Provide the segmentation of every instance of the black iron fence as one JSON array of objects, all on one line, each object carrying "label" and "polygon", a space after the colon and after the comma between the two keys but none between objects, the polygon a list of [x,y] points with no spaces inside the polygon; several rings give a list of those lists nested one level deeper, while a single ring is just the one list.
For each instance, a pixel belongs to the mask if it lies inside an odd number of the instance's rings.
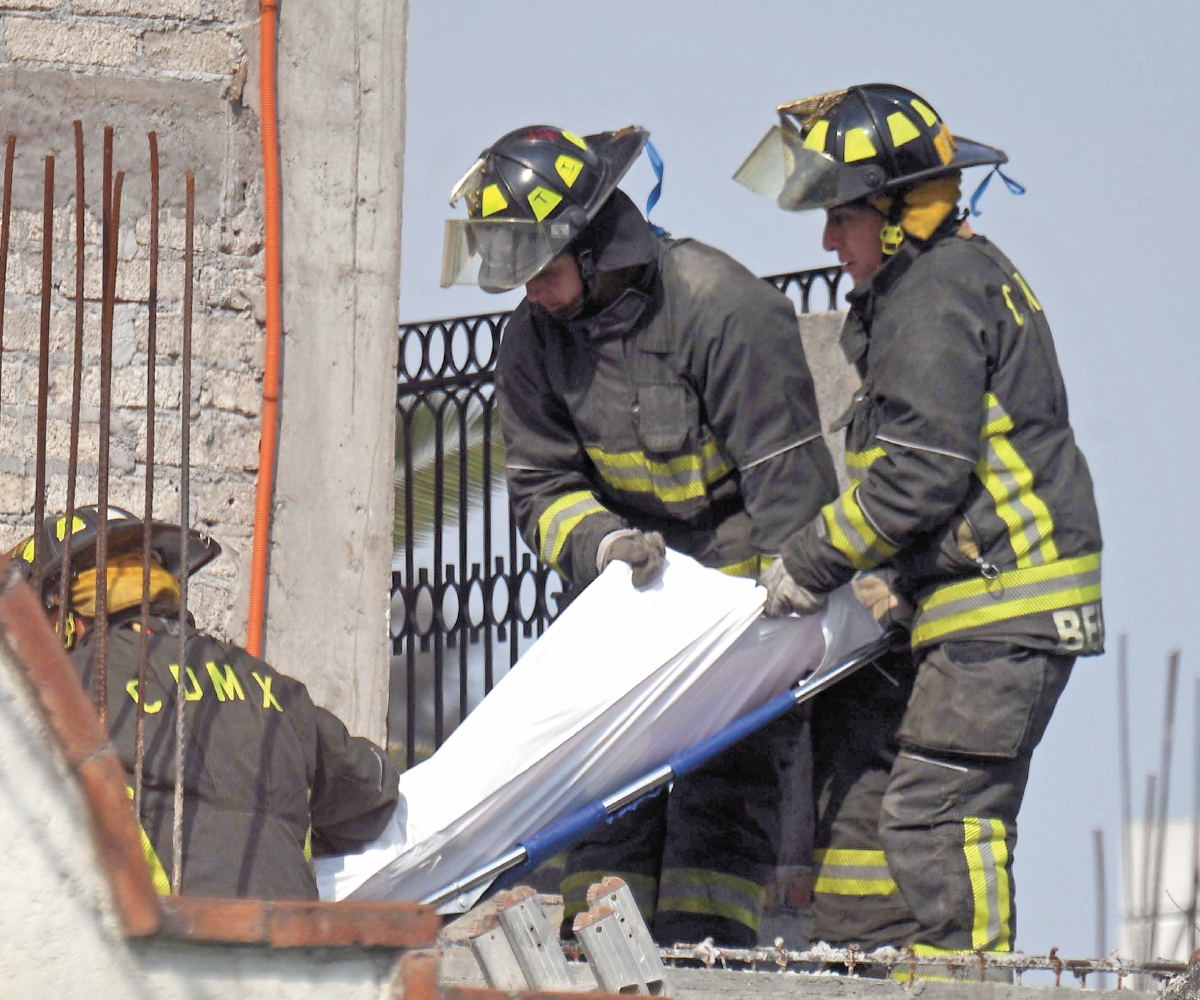
[{"label": "black iron fence", "polygon": [[[507,502],[504,477],[504,447],[494,400],[494,370],[508,312],[403,324],[400,331],[396,432],[396,510],[392,589],[393,671],[389,736],[394,745],[402,746],[409,766],[436,748],[558,613],[562,587],[557,574],[535,557],[520,537]],[[830,267],[771,276],[766,279],[793,299],[799,313],[835,308],[841,269]]]}]

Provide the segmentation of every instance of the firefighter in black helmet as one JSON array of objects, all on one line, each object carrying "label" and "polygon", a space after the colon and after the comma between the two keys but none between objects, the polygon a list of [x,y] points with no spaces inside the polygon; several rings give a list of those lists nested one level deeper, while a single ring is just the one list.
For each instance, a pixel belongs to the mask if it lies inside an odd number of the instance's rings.
[{"label": "firefighter in black helmet", "polygon": [[[639,127],[584,136],[543,125],[513,131],[488,148],[453,190],[452,203],[465,197],[469,218],[447,222],[443,282],[469,281],[491,291],[525,285],[526,296],[506,325],[497,365],[497,395],[505,441],[508,490],[516,518],[528,545],[575,589],[588,585],[613,558],[630,563],[638,587],[658,578],[667,546],[727,572],[752,577],[775,555],[794,517],[815,515],[836,493],[836,478],[820,429],[814,393],[791,301],[719,251],[691,240],[660,238],[617,185],[649,138]],[[668,800],[657,799],[600,831],[571,853],[563,884],[566,931],[585,904],[586,887],[606,874],[620,874],[631,887],[659,939],[754,944],[775,862],[777,775],[781,743],[796,739],[792,719],[762,737],[748,739],[702,773],[678,781]]]},{"label": "firefighter in black helmet", "polygon": [[814,934],[833,943],[915,945],[917,952],[1011,950],[1014,930],[1013,849],[1030,760],[1078,656],[1101,653],[1100,532],[1090,476],[1068,421],[1066,395],[1045,313],[1026,279],[992,243],[969,229],[958,209],[962,168],[1005,163],[1004,152],[952,134],[929,102],[901,87],[873,83],[780,106],[780,118],[734,178],[790,211],[827,210],[824,242],[855,280],[841,344],[863,380],[846,417],[849,490],[811,519],[798,518],[770,582],[771,607],[810,606],[847,579],[878,617],[909,616],[912,635],[912,668],[896,662],[887,681],[870,671],[833,690],[813,711],[819,804]]},{"label": "firefighter in black helmet", "polygon": [[[198,896],[317,899],[317,888],[311,862],[313,850],[340,853],[359,849],[382,832],[398,800],[398,774],[383,752],[364,738],[351,737],[337,717],[313,704],[305,686],[231,643],[223,642],[188,626],[184,673],[188,746],[185,751],[182,892]],[[143,521],[124,510],[107,508],[107,717],[109,732],[127,774],[132,801],[137,705],[144,701],[145,749],[140,824],[143,850],[157,891],[169,895],[172,875],[172,846],[181,559],[180,526],[154,522],[151,535],[145,698],[139,688],[142,596],[144,592]],[[63,633],[86,690],[91,690],[98,577],[96,559],[99,524],[95,506],[76,510],[69,526],[65,516],[46,518],[41,538],[28,537],[10,552],[19,570],[32,577],[35,558],[42,566],[42,600],[48,612],[64,624]],[[216,541],[192,531],[188,543],[189,574],[201,568],[221,553]],[[72,549],[67,608],[59,607],[64,541],[69,535]]]}]

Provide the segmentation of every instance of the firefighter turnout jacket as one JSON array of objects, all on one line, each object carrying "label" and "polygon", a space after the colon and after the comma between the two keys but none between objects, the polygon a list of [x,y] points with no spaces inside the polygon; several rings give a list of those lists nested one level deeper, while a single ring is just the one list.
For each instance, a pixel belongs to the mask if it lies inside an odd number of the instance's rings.
[{"label": "firefighter turnout jacket", "polygon": [[[335,852],[355,850],[381,833],[398,800],[398,774],[381,750],[366,739],[352,737],[334,715],[314,705],[305,686],[234,645],[188,629],[185,665],[185,743],[182,892],[200,896],[281,899],[317,899],[317,889],[311,862],[312,846]],[[175,766],[176,691],[180,647],[178,620],[151,617],[146,673],[143,799],[140,819],[143,848],[158,892],[170,893]],[[140,613],[132,610],[113,617],[108,638],[107,695],[109,733],[125,769],[132,799],[137,708]],[[85,687],[90,690],[95,652],[94,633],[90,631],[72,655]]]},{"label": "firefighter turnout jacket", "polygon": [[[810,518],[836,494],[836,476],[820,428],[815,394],[790,300],[723,253],[693,240],[655,240],[636,208],[622,192],[615,192],[608,211],[612,236],[597,257],[614,256],[614,246],[624,240],[648,248],[636,282],[598,314],[559,322],[525,299],[507,323],[497,366],[498,400],[506,445],[508,486],[521,534],[539,556],[579,588],[597,576],[596,548],[605,534],[623,527],[662,531],[667,544],[709,565],[737,575],[757,575],[761,557],[776,555],[796,517]],[[614,257],[641,263],[636,249],[622,253],[619,245]]]},{"label": "firefighter turnout jacket", "polygon": [[1084,655],[1102,652],[1104,636],[1100,581],[1101,536],[1089,470],[1069,424],[1066,393],[1046,315],[1027,281],[992,243],[951,219],[928,242],[910,237],[871,279],[853,290],[842,343],[863,381],[841,425],[848,425],[846,460],[852,486],[784,544],[782,558],[797,584],[827,592],[859,572],[889,563],[900,571],[900,587],[917,606],[912,638],[915,648],[961,639],[1002,640],[1033,648]]}]

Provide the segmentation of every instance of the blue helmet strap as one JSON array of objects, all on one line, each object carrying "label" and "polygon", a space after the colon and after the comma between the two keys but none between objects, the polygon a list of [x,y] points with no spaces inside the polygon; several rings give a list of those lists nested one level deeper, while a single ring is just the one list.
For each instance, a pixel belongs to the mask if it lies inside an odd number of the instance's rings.
[{"label": "blue helmet strap", "polygon": [[665,230],[650,221],[649,217],[653,209],[658,202],[662,192],[664,168],[663,160],[652,143],[648,139],[644,147],[657,179],[657,183],[648,196],[645,213],[647,221],[657,236],[661,237],[665,236]]},{"label": "blue helmet strap", "polygon": [[997,165],[987,174],[971,196],[969,204],[971,215],[978,216],[982,214],[978,207],[978,203],[988,186],[993,175],[999,175],[1012,195],[1022,195],[1026,193],[1025,187],[1013,179],[1004,174]]}]

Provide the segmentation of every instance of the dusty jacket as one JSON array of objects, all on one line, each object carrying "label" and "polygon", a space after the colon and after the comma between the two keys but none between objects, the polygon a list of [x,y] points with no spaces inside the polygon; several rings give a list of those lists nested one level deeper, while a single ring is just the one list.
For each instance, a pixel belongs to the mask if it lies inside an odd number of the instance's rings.
[{"label": "dusty jacket", "polygon": [[871,281],[853,290],[842,344],[864,380],[847,420],[847,467],[854,485],[783,546],[785,563],[798,584],[826,592],[859,571],[889,562],[901,570],[901,586],[917,600],[914,646],[961,638],[1004,639],[1028,646],[1087,654],[1103,650],[1100,574],[1101,537],[1090,475],[1069,423],[1066,394],[1048,323],[1036,296],[1008,259],[986,239],[949,224],[927,242],[909,239]]},{"label": "dusty jacket", "polygon": [[[652,241],[639,283],[597,315],[562,324],[524,300],[508,323],[500,350],[497,378],[510,495],[522,534],[535,553],[580,587],[595,577],[597,544],[605,534],[624,525],[663,531],[667,544],[728,572],[753,576],[761,555],[776,555],[794,520],[813,516],[837,491],[832,463],[822,437],[813,387],[790,301],[721,252],[692,240]],[[618,192],[621,227],[647,229],[635,207]]]},{"label": "dusty jacket", "polygon": [[[314,705],[303,683],[277,672],[242,649],[190,631],[186,659],[186,746],[183,835],[183,892],[202,896],[316,900],[317,890],[310,862],[309,832],[320,847],[341,852],[357,849],[380,834],[398,799],[398,774],[380,749],[365,739],[351,737],[336,716]],[[177,622],[152,617],[148,652],[142,821],[143,847],[160,892],[168,888],[172,870],[172,848],[176,682],[179,647]],[[138,613],[119,615],[110,630],[107,675],[109,733],[127,773],[132,798],[140,633],[134,627]],[[72,655],[87,690],[91,689],[94,647],[90,633]]]}]

